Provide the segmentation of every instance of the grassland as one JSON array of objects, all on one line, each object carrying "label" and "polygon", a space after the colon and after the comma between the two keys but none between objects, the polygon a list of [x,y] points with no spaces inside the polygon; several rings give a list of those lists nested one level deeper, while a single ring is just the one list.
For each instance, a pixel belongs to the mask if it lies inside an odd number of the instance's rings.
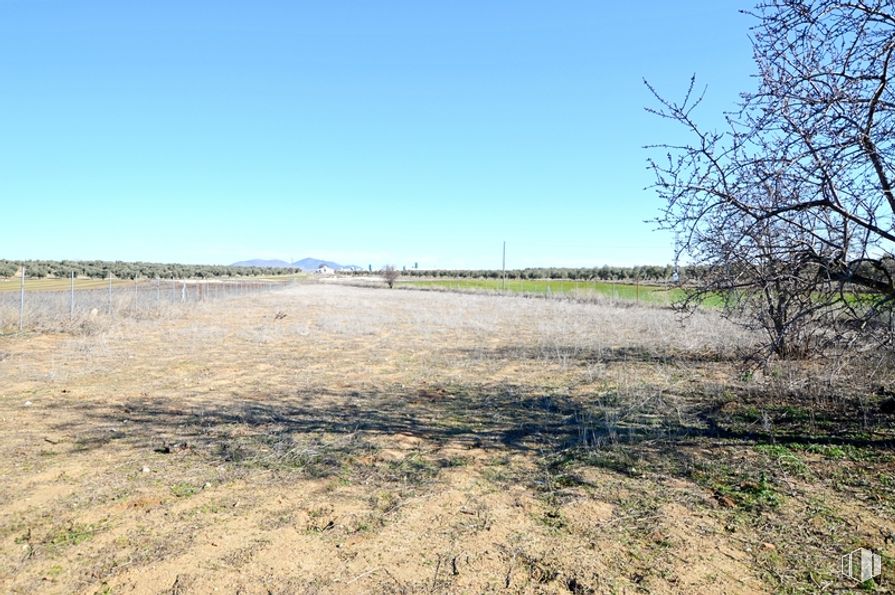
[{"label": "grassland", "polygon": [[881,552],[886,570],[895,565],[895,429],[877,388],[895,382],[888,360],[830,370],[815,362],[777,364],[761,372],[742,368],[740,356],[754,346],[754,338],[705,310],[681,323],[668,308],[432,291],[402,291],[308,283],[280,291],[194,304],[151,319],[120,319],[89,335],[36,333],[0,339],[0,591],[14,593],[386,593],[647,593],[733,593],[810,592],[857,588],[839,576],[839,555],[862,546]]},{"label": "grassland", "polygon": [[[25,292],[52,291],[66,291],[71,289],[71,280],[59,278],[44,278],[40,279],[25,279]],[[104,279],[76,279],[74,284],[76,290],[109,288],[109,281]],[[21,280],[16,278],[0,278],[0,291],[14,292],[21,290]],[[113,287],[119,288],[134,285],[134,280],[114,279],[112,283]]]},{"label": "grassland", "polygon": [[655,304],[668,304],[682,297],[682,290],[657,285],[559,279],[509,279],[505,280],[497,279],[436,279],[432,280],[402,280],[397,286],[468,291],[504,292],[528,295],[596,295],[615,300],[639,301]]}]

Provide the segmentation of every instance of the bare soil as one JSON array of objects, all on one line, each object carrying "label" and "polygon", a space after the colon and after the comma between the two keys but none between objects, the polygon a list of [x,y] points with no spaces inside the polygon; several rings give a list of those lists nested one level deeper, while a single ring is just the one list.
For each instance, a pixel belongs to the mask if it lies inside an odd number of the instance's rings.
[{"label": "bare soil", "polygon": [[883,554],[883,580],[863,587],[884,591],[895,572],[895,478],[893,417],[882,407],[892,371],[883,360],[834,368],[823,362],[773,365],[757,373],[740,362],[755,340],[708,311],[683,322],[663,308],[316,284],[195,306],[155,319],[123,321],[88,335],[42,334],[0,338],[0,591],[15,593],[454,593],[723,593],[810,592],[857,587],[839,575],[840,555],[862,546]]}]

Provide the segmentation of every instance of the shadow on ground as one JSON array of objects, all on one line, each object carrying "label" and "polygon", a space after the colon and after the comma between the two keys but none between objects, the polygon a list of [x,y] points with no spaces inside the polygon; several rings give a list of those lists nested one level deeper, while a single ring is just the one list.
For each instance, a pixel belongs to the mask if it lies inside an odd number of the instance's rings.
[{"label": "shadow on ground", "polygon": [[[895,433],[888,415],[857,415],[854,404],[830,398],[826,408],[817,408],[817,394],[802,401],[790,394],[785,402],[754,390],[738,395],[727,391],[724,397],[701,395],[673,395],[646,387],[637,393],[607,393],[575,398],[526,386],[500,384],[403,387],[363,392],[298,392],[271,394],[212,394],[187,401],[166,395],[133,399],[119,405],[79,404],[75,422],[60,425],[55,429],[76,437],[75,450],[89,451],[120,443],[166,453],[183,448],[221,462],[310,469],[318,476],[340,473],[346,462],[411,437],[430,452],[441,447],[494,450],[503,453],[529,453],[541,461],[570,452],[586,452],[594,464],[625,472],[629,460],[651,459],[655,468],[671,474],[686,473],[691,464],[687,447],[698,446],[701,450],[738,445],[813,443],[889,449],[895,447]],[[600,458],[603,451],[616,453],[612,458]]]},{"label": "shadow on ground", "polygon": [[721,363],[742,364],[747,354],[731,350],[725,352],[717,350],[671,350],[633,346],[594,348],[588,348],[572,345],[545,344],[540,346],[523,345],[494,348],[461,349],[455,352],[457,357],[481,359],[551,361],[571,362],[582,365],[600,363],[607,364],[624,363],[669,364],[684,365]]}]

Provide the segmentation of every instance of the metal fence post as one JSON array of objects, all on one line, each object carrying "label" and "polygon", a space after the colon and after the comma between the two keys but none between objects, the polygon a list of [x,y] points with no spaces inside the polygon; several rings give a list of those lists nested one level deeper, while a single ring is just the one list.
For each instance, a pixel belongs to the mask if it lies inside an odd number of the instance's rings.
[{"label": "metal fence post", "polygon": [[25,280],[26,268],[23,264],[21,274],[20,306],[19,329],[20,334],[23,330],[24,318],[25,288]]},{"label": "metal fence post", "polygon": [[70,322],[73,322],[74,316],[74,271],[71,271],[70,294]]}]

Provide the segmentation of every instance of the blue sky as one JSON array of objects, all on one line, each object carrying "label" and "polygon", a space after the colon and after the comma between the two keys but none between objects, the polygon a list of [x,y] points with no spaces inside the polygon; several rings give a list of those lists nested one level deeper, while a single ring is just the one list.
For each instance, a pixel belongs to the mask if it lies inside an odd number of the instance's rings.
[{"label": "blue sky", "polygon": [[149,260],[223,264],[252,257],[291,259],[312,256],[361,265],[390,263],[428,268],[496,268],[505,239],[509,267],[666,263],[671,259],[671,239],[646,222],[660,207],[645,166],[645,144],[674,140],[679,133],[642,109],[653,102],[641,81],[645,77],[670,96],[681,96],[693,72],[709,90],[701,118],[710,124],[751,85],[750,18],[737,13],[742,3],[702,0],[689,2],[395,1],[155,1],[0,0],[0,203],[3,215],[0,258]]}]

